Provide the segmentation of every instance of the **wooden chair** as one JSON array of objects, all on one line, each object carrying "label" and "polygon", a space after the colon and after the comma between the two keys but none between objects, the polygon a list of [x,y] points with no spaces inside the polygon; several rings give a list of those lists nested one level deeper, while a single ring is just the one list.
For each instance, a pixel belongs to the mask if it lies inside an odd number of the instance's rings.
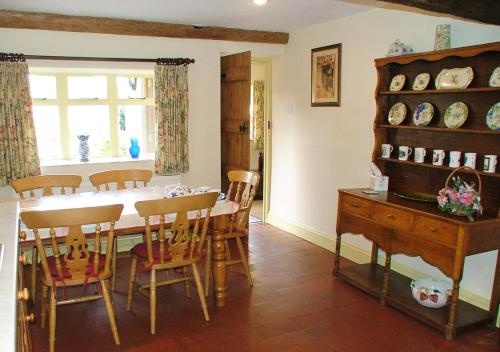
[{"label": "wooden chair", "polygon": [[[164,199],[137,202],[135,206],[141,216],[145,218],[145,243],[136,245],[131,251],[132,258],[128,291],[127,310],[131,309],[134,288],[138,286],[140,292],[150,298],[150,324],[151,334],[155,334],[156,328],[156,315],[157,287],[184,282],[189,296],[189,283],[191,279],[188,269],[191,269],[206,322],[209,321],[209,317],[199,273],[197,267],[197,263],[204,254],[204,246],[209,223],[211,209],[215,204],[218,194],[214,192]],[[166,280],[157,282],[157,271],[166,271],[170,269],[181,269],[184,274],[181,278],[171,278],[167,276]],[[150,284],[136,285],[137,263],[139,262],[141,270],[150,272]],[[160,224],[154,227],[158,229],[157,241],[152,240],[152,221]],[[192,218],[195,214],[195,219],[191,220],[188,217],[188,212],[192,212]],[[166,238],[167,227],[171,232],[171,236]],[[176,220],[172,223],[174,215]],[[149,288],[149,292],[144,290]]]},{"label": "wooden chair", "polygon": [[[25,224],[34,232],[43,270],[43,280],[41,326],[44,327],[47,313],[47,301],[48,299],[49,327],[49,342],[50,352],[55,350],[56,305],[60,305],[90,301],[103,298],[115,343],[120,344],[116,323],[112,297],[110,292],[108,280],[112,276],[111,261],[113,252],[114,224],[120,217],[123,209],[122,204],[95,207],[44,211],[30,211],[21,213],[21,217]],[[91,283],[99,283],[103,294],[96,294],[67,299],[66,294],[66,288],[79,285],[84,287]],[[41,237],[40,231],[49,231],[53,256],[47,256]],[[85,226],[85,231],[89,233],[89,228],[95,238],[95,243],[93,251],[88,250],[87,236],[81,226]],[[65,234],[65,253],[61,253],[55,234]],[[107,230],[107,247],[101,252],[101,244],[102,230]],[[58,296],[58,288],[63,290],[62,299]],[[104,222],[106,227],[101,227]]]},{"label": "wooden chair", "polygon": [[[230,183],[226,198],[239,204],[239,209],[237,213],[231,215],[228,228],[224,232],[226,251],[226,266],[238,264],[242,264],[246,274],[249,286],[253,286],[253,282],[251,276],[248,259],[245,254],[241,239],[249,234],[247,227],[251,208],[255,194],[256,194],[260,178],[259,174],[255,172],[238,170],[228,172],[228,177]],[[211,237],[209,232],[207,250],[207,264],[205,270],[205,295],[208,296],[211,271],[211,258],[212,252]],[[231,259],[229,240],[235,240],[239,254],[239,259]]]},{"label": "wooden chair", "polygon": [[90,181],[97,191],[106,190],[104,191],[109,191],[112,184],[116,184],[116,189],[126,189],[126,182],[131,182],[133,188],[137,188],[142,181],[142,186],[147,186],[152,176],[152,170],[147,170],[127,169],[125,170],[110,170],[101,172],[97,172],[90,175],[89,176]]},{"label": "wooden chair", "polygon": [[[131,184],[133,188],[138,188],[139,186],[146,187],[148,184],[153,174],[151,170],[131,169],[127,169],[123,170],[111,170],[93,173],[88,176],[92,184],[96,189],[96,191],[109,191],[113,188],[109,187],[115,184],[116,190],[127,189],[127,182]],[[116,260],[118,248],[117,242],[114,247],[115,252],[113,256],[113,264],[112,262],[113,272],[116,272]],[[115,290],[116,282],[116,278],[112,277],[112,289]]]},{"label": "wooden chair", "polygon": [[[80,186],[82,179],[80,175],[61,175],[48,175],[30,176],[12,181],[12,186],[21,199],[34,198],[38,195],[47,196],[58,194],[75,193]],[[38,258],[37,249],[35,245],[32,249],[31,284],[31,298],[33,303],[35,303],[36,293],[37,270]]]}]

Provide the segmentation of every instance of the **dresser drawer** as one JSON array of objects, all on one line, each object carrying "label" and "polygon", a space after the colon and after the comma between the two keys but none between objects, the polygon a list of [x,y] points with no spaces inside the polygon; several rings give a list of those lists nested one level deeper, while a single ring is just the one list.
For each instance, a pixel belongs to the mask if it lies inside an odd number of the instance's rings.
[{"label": "dresser drawer", "polygon": [[403,230],[409,230],[411,227],[412,214],[409,212],[395,208],[386,206],[379,204],[375,204],[374,209],[373,215],[373,219],[383,224],[390,226],[391,228]]},{"label": "dresser drawer", "polygon": [[433,241],[439,242],[445,244],[452,245],[456,245],[457,239],[458,230],[458,226],[423,216],[415,216],[412,230],[413,234],[419,237]]},{"label": "dresser drawer", "polygon": [[371,216],[373,203],[369,200],[364,199],[348,195],[342,195],[341,210],[349,212],[355,214],[364,216],[369,218]]}]

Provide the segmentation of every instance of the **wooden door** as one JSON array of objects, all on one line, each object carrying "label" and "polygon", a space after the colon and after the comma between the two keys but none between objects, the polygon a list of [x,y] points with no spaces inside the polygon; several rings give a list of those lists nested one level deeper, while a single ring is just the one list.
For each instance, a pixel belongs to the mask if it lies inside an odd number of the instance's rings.
[{"label": "wooden door", "polygon": [[249,138],[250,128],[250,90],[251,68],[251,52],[245,52],[237,54],[221,57],[221,185],[223,192],[227,191],[229,184],[227,177],[227,173],[232,170],[249,170],[250,164],[250,142]]}]

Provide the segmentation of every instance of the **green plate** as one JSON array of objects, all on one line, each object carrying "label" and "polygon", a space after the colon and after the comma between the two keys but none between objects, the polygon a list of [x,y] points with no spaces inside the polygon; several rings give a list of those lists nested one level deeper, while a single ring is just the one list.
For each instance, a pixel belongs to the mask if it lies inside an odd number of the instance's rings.
[{"label": "green plate", "polygon": [[402,198],[405,199],[419,202],[432,204],[437,203],[437,196],[435,195],[425,193],[415,192],[408,193],[406,192],[394,192],[397,196]]}]

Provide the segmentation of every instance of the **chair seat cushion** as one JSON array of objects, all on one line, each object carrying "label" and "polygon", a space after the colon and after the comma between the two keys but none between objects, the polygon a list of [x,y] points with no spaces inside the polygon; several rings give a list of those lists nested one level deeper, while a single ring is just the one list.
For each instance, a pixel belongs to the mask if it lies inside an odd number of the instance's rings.
[{"label": "chair seat cushion", "polygon": [[[147,259],[147,248],[146,243],[136,244],[132,249],[132,253],[142,258]],[[152,241],[153,254],[153,258],[155,262],[159,261],[161,257],[160,254],[160,242],[161,241],[157,240]],[[172,258],[169,248],[169,245],[167,241],[164,241],[165,247],[163,258],[165,260],[171,260]],[[190,251],[190,245],[185,249],[184,258],[189,257]],[[206,251],[202,250],[199,256],[205,255]],[[195,252],[192,256],[197,256]]]},{"label": "chair seat cushion", "polygon": [[[58,273],[56,264],[56,260],[54,256],[48,256],[47,261],[52,278],[60,278]],[[63,279],[67,279],[71,278],[71,273],[67,267],[66,262],[62,254],[59,258],[61,262],[63,277]],[[87,267],[87,275],[93,272],[93,262],[95,254],[93,251],[89,255],[89,263]],[[105,265],[105,254],[99,254],[98,272],[99,271],[103,270]]]}]

